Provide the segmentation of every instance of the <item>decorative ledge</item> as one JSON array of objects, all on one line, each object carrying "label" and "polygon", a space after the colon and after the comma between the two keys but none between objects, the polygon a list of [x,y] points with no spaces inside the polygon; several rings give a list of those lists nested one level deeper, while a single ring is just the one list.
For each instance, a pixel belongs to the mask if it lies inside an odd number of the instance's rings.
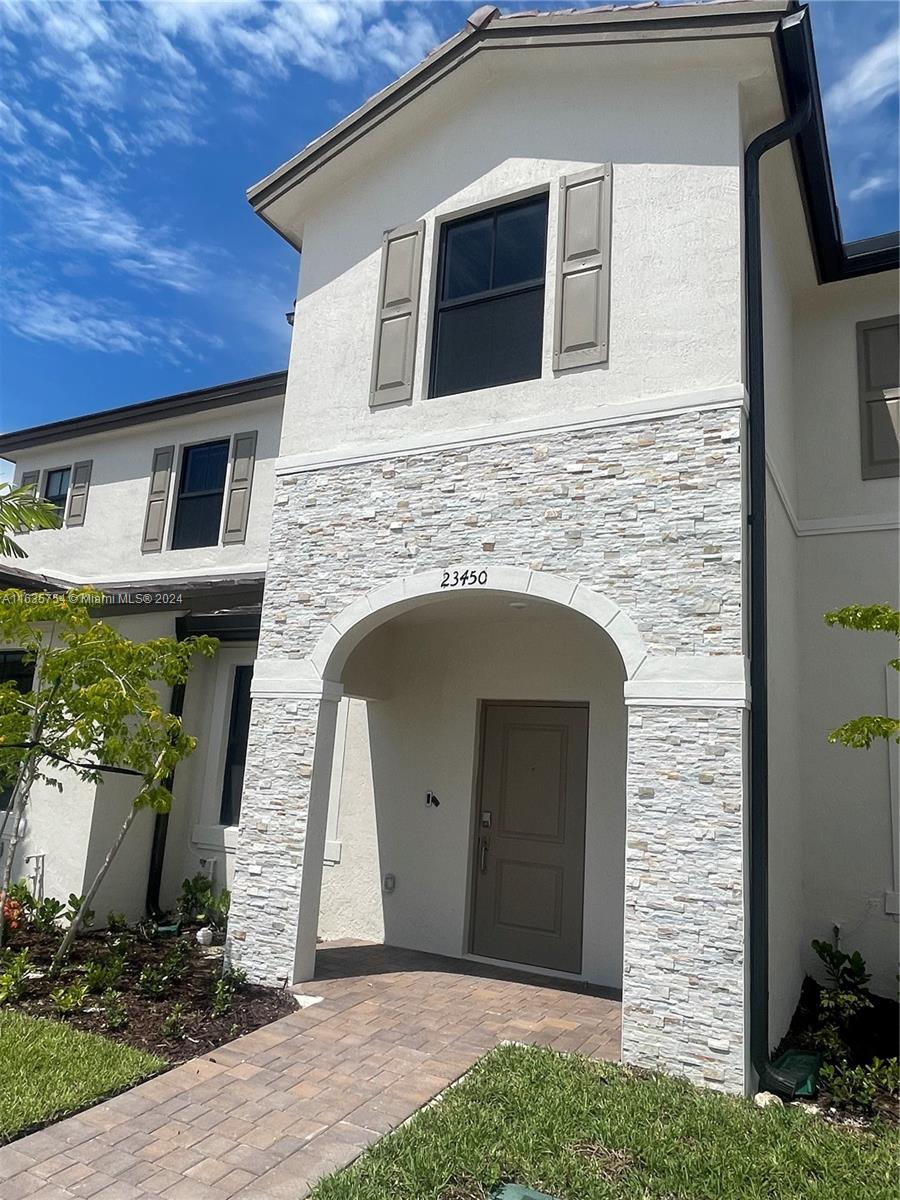
[{"label": "decorative ledge", "polygon": [[749,660],[743,656],[677,655],[645,658],[632,679],[625,682],[625,705],[632,706],[683,707],[750,707]]}]

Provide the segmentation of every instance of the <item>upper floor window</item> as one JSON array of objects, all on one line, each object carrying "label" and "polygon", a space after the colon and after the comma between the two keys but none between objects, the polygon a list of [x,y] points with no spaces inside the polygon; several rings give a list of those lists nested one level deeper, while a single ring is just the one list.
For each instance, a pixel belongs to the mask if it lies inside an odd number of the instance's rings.
[{"label": "upper floor window", "polygon": [[858,323],[857,340],[861,437],[862,479],[896,477],[900,472],[900,365],[900,317],[892,316]]},{"label": "upper floor window", "polygon": [[43,495],[44,499],[55,505],[58,511],[58,520],[61,525],[68,496],[71,473],[70,467],[60,467],[62,468],[51,469],[46,472]]},{"label": "upper floor window", "polygon": [[229,450],[229,439],[224,440],[189,446],[184,449],[178,487],[172,541],[172,549],[194,548],[218,544]]},{"label": "upper floor window", "polygon": [[440,396],[541,377],[548,199],[544,194],[445,224],[441,233],[433,343],[431,396]]}]

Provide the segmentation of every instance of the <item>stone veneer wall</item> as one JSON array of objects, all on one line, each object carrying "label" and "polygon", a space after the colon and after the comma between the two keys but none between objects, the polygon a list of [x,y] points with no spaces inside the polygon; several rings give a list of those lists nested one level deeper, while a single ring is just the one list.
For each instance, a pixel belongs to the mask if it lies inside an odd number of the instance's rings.
[{"label": "stone veneer wall", "polygon": [[328,621],[347,604],[379,584],[432,567],[514,565],[554,573],[592,587],[616,601],[637,624],[651,652],[741,654],[741,412],[731,408],[654,419],[613,427],[535,435],[533,439],[414,453],[385,460],[328,467],[279,478],[276,489],[259,657],[307,657]]},{"label": "stone veneer wall", "polygon": [[[741,573],[742,518],[741,413],[732,407],[453,449],[437,449],[298,472],[277,480],[259,654],[261,659],[308,658],[332,617],[377,585],[431,568],[511,565],[549,572],[595,589],[619,604],[638,626],[651,654],[741,654]],[[672,708],[632,710],[629,748],[625,1054],[631,1060],[663,1065],[730,1089],[741,1088],[743,962],[740,710]],[[293,977],[318,701],[298,696],[254,699],[229,933],[229,955],[258,980]]]},{"label": "stone veneer wall", "polygon": [[744,1075],[744,877],[742,709],[632,707],[629,711],[623,1001],[623,1058],[639,1066],[681,1072],[700,1084],[740,1092]]}]

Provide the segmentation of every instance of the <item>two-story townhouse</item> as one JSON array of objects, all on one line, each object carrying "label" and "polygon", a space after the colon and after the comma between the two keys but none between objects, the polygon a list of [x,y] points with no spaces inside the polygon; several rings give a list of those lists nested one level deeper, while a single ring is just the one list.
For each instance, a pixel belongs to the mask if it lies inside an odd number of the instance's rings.
[{"label": "two-story townhouse", "polygon": [[[887,647],[823,627],[821,613],[842,603],[893,598],[897,579],[897,236],[845,246],[834,202],[808,14],[792,1],[737,2],[511,15],[480,8],[459,34],[249,192],[255,211],[304,255],[279,444],[267,494],[253,482],[261,525],[271,522],[237,851],[228,954],[257,980],[311,979],[317,938],[356,937],[584,980],[623,994],[623,1057],[734,1091],[753,1087],[787,1025],[809,960],[808,941],[840,925],[843,944],[862,948],[884,992],[896,972],[896,771],[883,745],[862,756],[827,745],[826,731],[850,715],[884,707]],[[168,833],[163,900],[203,849],[236,836],[215,800],[224,785],[219,757],[203,748],[176,778],[176,795],[212,795],[204,817]],[[68,531],[30,536],[31,568],[44,570],[43,552]],[[46,447],[31,471],[91,458]],[[150,436],[143,462],[144,518],[152,453],[178,439]],[[204,570],[221,573],[225,545],[203,557]],[[231,435],[261,427],[250,418],[230,425]],[[179,487],[168,479],[168,526]]]},{"label": "two-story townhouse", "polygon": [[254,210],[303,254],[276,487],[229,940],[230,957],[260,979],[312,977],[317,936],[359,935],[424,950],[566,974],[622,991],[623,1057],[736,1091],[753,1086],[790,1020],[813,937],[840,926],[843,944],[862,947],[883,990],[895,973],[896,914],[888,751],[881,745],[865,758],[826,744],[827,730],[850,714],[883,706],[888,645],[824,629],[821,613],[844,602],[889,599],[897,592],[897,235],[845,246],[834,201],[808,11],[791,1],[502,14],[487,6],[420,64],[249,191]]},{"label": "two-story townhouse", "polygon": [[[186,728],[200,740],[197,752],[178,769],[171,817],[140,813],[97,898],[98,921],[110,910],[124,911],[132,920],[174,904],[184,878],[201,871],[224,886],[231,881],[249,717],[249,687],[257,643],[286,376],[282,372],[0,435],[0,455],[15,462],[15,478],[59,505],[59,528],[20,535],[27,559],[0,562],[0,585],[35,590],[89,586],[104,596],[95,611],[136,639],[210,632],[222,641],[215,660],[199,660],[184,690],[163,700],[181,710]],[[63,796],[48,785],[35,785],[15,869],[41,895],[81,894],[92,879],[126,810],[133,787],[125,777],[108,776],[101,785],[87,784],[62,771]],[[32,676],[17,647],[0,647],[0,670],[4,678]]]}]

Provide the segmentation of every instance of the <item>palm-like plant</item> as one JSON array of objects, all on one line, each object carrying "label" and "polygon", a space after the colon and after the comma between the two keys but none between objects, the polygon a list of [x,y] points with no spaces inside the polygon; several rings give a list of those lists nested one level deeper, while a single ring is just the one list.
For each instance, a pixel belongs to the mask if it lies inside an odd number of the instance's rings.
[{"label": "palm-like plant", "polygon": [[0,483],[0,555],[18,559],[27,558],[27,553],[14,539],[12,535],[34,530],[58,528],[60,516],[59,510],[55,504],[37,497],[32,486],[14,487],[7,483]]}]

